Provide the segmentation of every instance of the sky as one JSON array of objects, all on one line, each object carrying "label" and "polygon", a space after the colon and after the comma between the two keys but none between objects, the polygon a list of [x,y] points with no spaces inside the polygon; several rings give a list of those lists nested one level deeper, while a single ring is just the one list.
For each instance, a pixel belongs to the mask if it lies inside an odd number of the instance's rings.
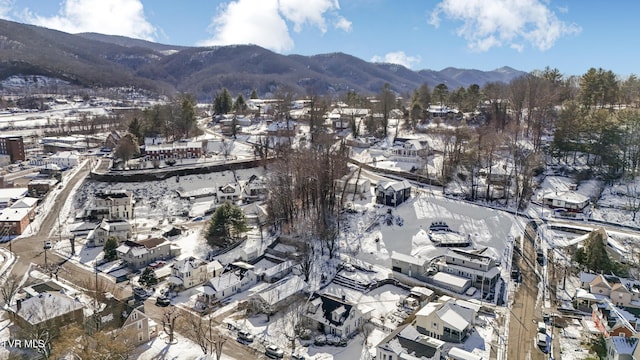
[{"label": "sky", "polygon": [[507,66],[524,71],[542,70],[548,65],[566,75],[583,75],[590,67],[608,69],[623,77],[640,73],[636,60],[640,54],[640,38],[633,36],[640,28],[636,15],[640,9],[640,2],[626,1],[612,5],[596,0],[316,0],[192,0],[185,2],[161,0],[0,0],[0,18],[47,27],[71,33],[92,32],[132,37],[167,44],[189,46],[207,46],[241,44],[255,44],[282,54],[312,55],[341,52],[369,61],[401,64],[413,70],[440,70],[447,67],[483,70],[487,71]]}]

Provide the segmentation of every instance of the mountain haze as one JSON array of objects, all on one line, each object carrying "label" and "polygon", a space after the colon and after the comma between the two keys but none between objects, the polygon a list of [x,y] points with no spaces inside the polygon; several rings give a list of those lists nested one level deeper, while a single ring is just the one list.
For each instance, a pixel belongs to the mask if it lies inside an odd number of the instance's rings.
[{"label": "mountain haze", "polygon": [[295,55],[282,55],[255,45],[243,45],[212,47],[189,47],[168,45],[124,37],[90,33],[72,34],[0,19],[0,80],[15,75],[42,75],[67,81],[75,85],[86,87],[110,87],[133,86],[164,94],[183,92],[195,94],[200,100],[210,100],[215,92],[225,87],[233,94],[243,93],[247,95],[255,88],[261,96],[289,90],[300,96],[308,94],[339,94],[351,89],[363,94],[378,93],[384,83],[389,83],[397,93],[409,93],[425,82],[431,87],[444,82],[450,90],[475,83],[482,85],[488,82],[507,82],[526,73],[506,67],[487,72],[483,71],[449,68],[440,71],[426,70],[414,71],[398,64],[372,63],[344,53],[334,53],[309,56]]}]

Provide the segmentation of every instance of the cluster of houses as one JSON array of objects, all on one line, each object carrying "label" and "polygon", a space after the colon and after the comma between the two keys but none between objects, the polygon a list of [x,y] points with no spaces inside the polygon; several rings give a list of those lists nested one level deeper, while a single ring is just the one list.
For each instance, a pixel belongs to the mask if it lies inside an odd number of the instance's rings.
[{"label": "cluster of houses", "polygon": [[[457,299],[447,296],[441,296],[440,298],[432,299],[416,312],[414,320],[410,323],[401,325],[385,337],[376,347],[376,359],[440,359],[444,358],[453,359],[482,360],[481,357],[463,348],[463,343],[473,331],[480,306],[474,303]],[[454,346],[445,346],[450,343]]]},{"label": "cluster of houses", "polygon": [[35,217],[36,208],[38,204],[38,199],[27,195],[29,194],[28,188],[2,188],[0,191],[0,237],[8,237],[20,235],[24,232]]},{"label": "cluster of houses", "polygon": [[132,301],[121,301],[108,294],[97,303],[95,298],[89,298],[79,291],[58,281],[52,279],[22,288],[14,297],[13,301],[6,308],[15,324],[25,331],[39,331],[36,333],[43,333],[61,328],[65,325],[72,323],[83,324],[90,324],[89,328],[108,332],[116,330],[125,331],[132,345],[137,346],[145,343],[157,336],[158,332],[158,325],[145,312],[143,303]]},{"label": "cluster of houses", "polygon": [[580,276],[580,287],[576,289],[573,301],[578,310],[591,313],[591,318],[597,330],[605,339],[607,354],[607,359],[632,359],[640,357],[640,318],[638,314],[640,309],[640,282],[612,275],[597,274],[582,272]]}]

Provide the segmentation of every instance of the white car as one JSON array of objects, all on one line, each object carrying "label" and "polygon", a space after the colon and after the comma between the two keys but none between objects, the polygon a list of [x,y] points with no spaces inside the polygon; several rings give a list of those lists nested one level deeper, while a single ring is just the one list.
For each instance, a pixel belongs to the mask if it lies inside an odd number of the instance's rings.
[{"label": "white car", "polygon": [[48,250],[52,248],[52,244],[51,241],[46,241],[43,246],[44,250]]},{"label": "white car", "polygon": [[265,355],[270,358],[276,359],[280,359],[284,357],[284,353],[283,350],[278,347],[274,345],[268,345],[265,349]]}]

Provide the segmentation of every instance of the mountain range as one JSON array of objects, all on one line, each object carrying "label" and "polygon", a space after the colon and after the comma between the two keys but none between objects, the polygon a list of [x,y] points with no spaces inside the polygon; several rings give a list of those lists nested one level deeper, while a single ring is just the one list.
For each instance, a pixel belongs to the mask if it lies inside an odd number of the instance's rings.
[{"label": "mountain range", "polygon": [[255,89],[260,96],[286,90],[301,95],[339,94],[351,90],[364,94],[377,94],[385,83],[389,83],[394,91],[405,95],[425,83],[432,87],[443,82],[450,90],[473,84],[483,85],[490,82],[507,82],[526,73],[506,66],[492,71],[446,68],[440,71],[428,70],[413,71],[401,65],[385,63],[371,63],[344,53],[333,53],[308,56],[279,54],[255,45],[242,45],[211,47],[191,47],[167,45],[124,37],[90,33],[72,34],[0,19],[0,80],[16,75],[23,76],[39,75],[61,80],[83,87],[103,88],[110,87],[133,87],[145,89],[156,93],[169,95],[181,92],[193,94],[200,100],[212,99],[214,93],[225,87],[233,94],[248,94]]}]

